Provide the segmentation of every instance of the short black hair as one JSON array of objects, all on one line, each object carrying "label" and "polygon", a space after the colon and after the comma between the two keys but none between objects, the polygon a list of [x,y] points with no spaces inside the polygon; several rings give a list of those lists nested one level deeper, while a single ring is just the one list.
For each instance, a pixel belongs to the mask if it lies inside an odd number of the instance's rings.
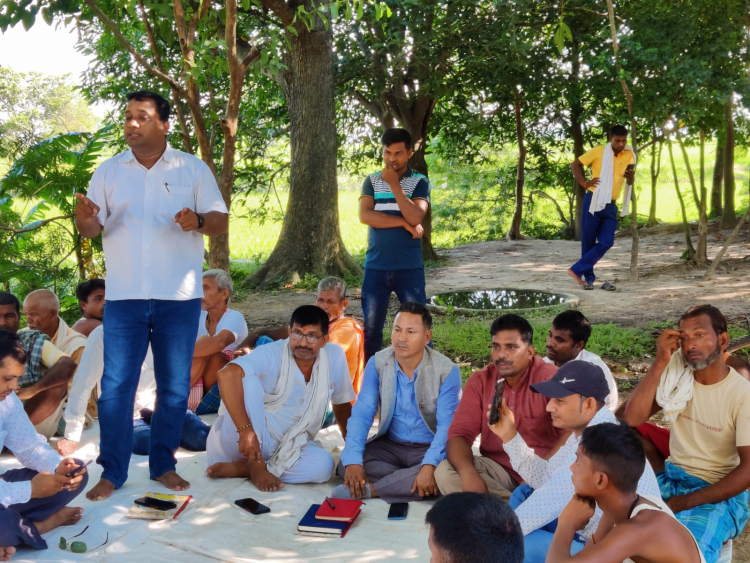
[{"label": "short black hair", "polygon": [[628,130],[625,126],[621,125],[615,125],[611,127],[610,132],[610,136],[626,136],[626,138],[628,134]]},{"label": "short black hair", "polygon": [[712,326],[718,336],[719,335],[728,331],[727,321],[725,317],[718,308],[708,304],[691,307],[680,318],[678,322],[678,326],[682,321],[704,315],[708,316],[710,318]]},{"label": "short black hair", "polygon": [[491,337],[501,331],[508,330],[515,330],[519,332],[523,341],[527,345],[531,345],[533,341],[533,329],[530,323],[524,318],[515,314],[508,314],[498,317],[492,324],[490,330]]},{"label": "short black hair", "polygon": [[646,458],[641,440],[629,426],[612,423],[602,423],[587,427],[583,432],[580,444],[582,451],[600,471],[604,472],[618,491],[625,493],[634,493],[637,489],[638,483],[645,469]]},{"label": "short black hair", "polygon": [[398,313],[408,313],[422,316],[421,317],[423,326],[429,331],[432,327],[432,316],[427,307],[417,302],[410,301],[406,301],[399,306]]},{"label": "short black hair", "polygon": [[432,527],[432,540],[437,547],[447,555],[452,563],[521,563],[524,558],[524,546],[523,535],[518,518],[509,505],[490,495],[471,492],[456,492],[440,498],[426,514],[425,522]]},{"label": "short black hair", "polygon": [[10,293],[4,291],[0,291],[0,305],[14,305],[17,313],[20,315],[20,303],[17,297]]},{"label": "short black hair", "polygon": [[102,290],[106,290],[105,285],[105,279],[93,278],[79,284],[76,288],[75,294],[78,301],[87,302],[89,297],[93,291],[100,289]]},{"label": "short black hair", "polygon": [[297,308],[292,314],[289,327],[292,327],[295,323],[302,327],[311,325],[315,326],[319,326],[323,335],[328,334],[329,324],[329,319],[327,313],[320,308],[314,305],[304,305]]},{"label": "short black hair", "polygon": [[399,128],[392,128],[386,130],[383,134],[381,140],[383,146],[387,147],[399,142],[403,142],[407,150],[411,149],[413,145],[412,136],[407,130]]},{"label": "short black hair", "polygon": [[558,330],[565,330],[569,331],[574,342],[583,342],[585,345],[590,337],[592,330],[591,324],[585,316],[579,311],[570,309],[559,314],[553,319],[552,326]]},{"label": "short black hair", "polygon": [[155,104],[159,118],[163,123],[169,120],[171,108],[170,103],[163,97],[157,93],[145,90],[139,90],[141,91],[136,91],[126,94],[126,101],[129,102],[132,100],[141,101],[151,100]]},{"label": "short black hair", "polygon": [[17,335],[8,331],[0,330],[0,363],[4,362],[6,358],[10,357],[18,363],[24,365],[26,365],[28,354],[23,343]]}]

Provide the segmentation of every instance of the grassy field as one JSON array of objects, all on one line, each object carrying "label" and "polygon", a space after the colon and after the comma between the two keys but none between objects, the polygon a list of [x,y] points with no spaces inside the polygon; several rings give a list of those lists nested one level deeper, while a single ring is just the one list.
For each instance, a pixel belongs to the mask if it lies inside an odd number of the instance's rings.
[{"label": "grassy field", "polygon": [[[515,154],[507,153],[497,162],[506,168],[500,172],[496,163],[479,167],[457,166],[432,158],[430,164],[433,210],[433,243],[439,247],[450,247],[471,242],[500,238],[508,227],[513,206],[513,198],[507,187]],[[258,263],[266,258],[273,249],[281,229],[281,220],[289,192],[280,191],[277,198],[273,195],[266,201],[259,195],[250,195],[243,204],[235,205],[230,226],[230,247],[233,260],[246,260]],[[363,259],[367,244],[367,228],[358,221],[359,178],[343,175],[340,179],[339,206],[340,226],[345,245],[356,258]],[[551,201],[537,197],[532,207],[526,206],[522,231],[534,236],[554,238],[562,225]],[[664,222],[678,222],[682,219],[667,151],[662,152],[662,167],[657,187],[657,218]],[[738,148],[736,159],[736,203],[739,209],[748,206],[748,168],[750,157]],[[651,199],[649,169],[650,157],[648,153],[642,157],[637,183],[639,215],[647,215]],[[687,170],[679,152],[675,150],[675,160],[679,182],[690,220],[697,220],[698,212],[691,192]],[[713,169],[713,145],[706,148],[707,167],[705,177],[709,190]],[[547,189],[568,212],[563,189]],[[694,172],[697,176],[698,148],[690,148],[688,152]],[[255,219],[260,208],[264,209],[264,220]],[[542,189],[530,183],[530,189]]]}]

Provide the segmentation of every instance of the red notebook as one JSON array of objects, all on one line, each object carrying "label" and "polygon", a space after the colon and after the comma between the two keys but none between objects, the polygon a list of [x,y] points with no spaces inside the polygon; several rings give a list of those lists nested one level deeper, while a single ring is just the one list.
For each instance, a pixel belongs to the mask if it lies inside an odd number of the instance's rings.
[{"label": "red notebook", "polygon": [[[315,519],[323,520],[347,522],[351,523],[356,519],[361,510],[361,506],[365,503],[359,500],[341,499],[328,499],[320,504],[320,507],[315,514]],[[333,504],[335,508],[333,508],[328,504],[328,500]]]}]

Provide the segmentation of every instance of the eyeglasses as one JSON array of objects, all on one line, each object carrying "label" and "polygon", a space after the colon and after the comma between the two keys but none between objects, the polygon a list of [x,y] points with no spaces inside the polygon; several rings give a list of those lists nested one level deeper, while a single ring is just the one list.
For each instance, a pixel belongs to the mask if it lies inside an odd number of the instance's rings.
[{"label": "eyeglasses", "polygon": [[296,330],[292,330],[290,334],[290,338],[295,341],[301,341],[304,337],[308,343],[313,345],[317,343],[319,339],[323,338],[323,336],[312,334],[305,334],[301,332]]},{"label": "eyeglasses", "polygon": [[[67,538],[60,537],[59,548],[62,550],[66,550],[75,553],[84,553],[90,550],[89,549],[84,541],[75,541],[68,544],[68,540],[81,536],[88,530],[89,526],[86,526],[83,531],[76,535],[66,539]],[[107,531],[105,542],[102,544],[91,549],[96,549],[105,545],[108,541],[108,533]]]}]

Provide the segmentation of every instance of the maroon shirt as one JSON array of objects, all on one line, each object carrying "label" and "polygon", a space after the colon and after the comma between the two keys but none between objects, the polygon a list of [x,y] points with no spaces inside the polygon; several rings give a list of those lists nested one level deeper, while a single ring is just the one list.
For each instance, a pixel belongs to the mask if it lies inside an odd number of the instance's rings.
[{"label": "maroon shirt", "polygon": [[[486,413],[494,397],[495,383],[500,377],[494,365],[490,365],[473,373],[466,382],[462,396],[448,432],[448,438],[463,437],[472,446],[476,438],[481,432],[480,454],[491,459],[501,465],[518,482],[523,481],[512,468],[507,454],[504,450],[502,440],[489,429]],[[509,408],[514,412],[516,428],[528,446],[534,449],[538,456],[545,456],[558,442],[563,431],[559,430],[553,426],[549,413],[546,412],[547,398],[531,390],[530,385],[550,379],[556,372],[558,368],[552,364],[547,364],[541,358],[534,356],[516,387],[505,386],[503,396]]]}]

